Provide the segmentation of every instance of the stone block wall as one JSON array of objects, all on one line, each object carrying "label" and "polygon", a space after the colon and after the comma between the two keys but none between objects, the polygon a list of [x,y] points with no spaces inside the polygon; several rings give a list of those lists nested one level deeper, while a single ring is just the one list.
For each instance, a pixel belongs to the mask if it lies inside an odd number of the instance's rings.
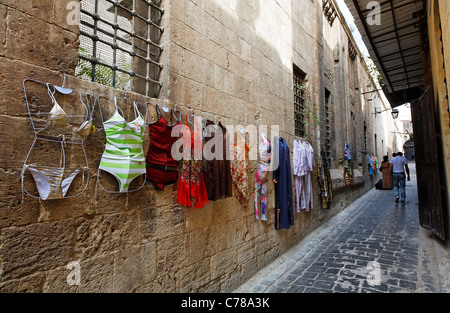
[{"label": "stone block wall", "polygon": [[[26,196],[22,199],[20,176],[24,160],[34,138],[25,104],[22,83],[26,77],[61,85],[61,76],[56,76],[56,71],[63,70],[68,74],[66,86],[96,95],[123,96],[124,92],[73,77],[78,58],[78,26],[67,25],[67,0],[48,0],[44,1],[1,1],[0,7],[0,140],[2,144],[0,165],[0,292],[230,292],[295,244],[324,221],[331,218],[348,204],[373,186],[376,179],[368,176],[362,165],[356,185],[337,189],[331,210],[320,209],[319,192],[316,175],[313,179],[315,208],[309,213],[295,213],[295,225],[288,230],[274,230],[274,191],[272,182],[268,183],[268,222],[257,221],[254,216],[253,187],[256,162],[251,160],[249,169],[250,209],[244,209],[235,197],[213,202],[196,211],[176,204],[177,185],[159,191],[147,185],[137,192],[122,194],[113,194],[103,191],[97,184],[97,170],[104,147],[105,137],[98,108],[94,111],[94,121],[97,131],[84,142],[91,173],[87,188],[81,196],[69,199],[43,201]],[[225,125],[277,125],[291,147],[294,139],[294,114],[292,88],[293,63],[306,73],[311,101],[322,104],[324,86],[335,87],[334,81],[325,82],[325,67],[335,72],[332,41],[341,48],[347,45],[346,34],[338,19],[328,34],[323,32],[321,1],[267,1],[249,0],[223,1],[163,0],[165,31],[160,43],[165,47],[160,60],[165,66],[160,77],[164,83],[162,91],[170,107],[180,109],[183,115],[191,112],[199,116],[220,121]],[[321,128],[310,121],[307,126],[317,156],[321,145]],[[80,285],[69,285],[66,280],[72,271],[66,266],[73,261],[79,262],[81,278]],[[54,157],[55,149],[41,144],[36,150],[36,160],[43,163]],[[67,159],[75,164],[83,161],[81,152],[67,148]],[[162,101],[131,93],[129,98],[145,103]],[[46,90],[33,92],[33,102],[46,101]],[[335,80],[343,79],[341,86],[348,86],[348,75],[335,76]],[[113,103],[101,102],[102,110],[111,111]],[[355,110],[371,118],[360,102]],[[150,120],[155,120],[154,106],[148,105]],[[143,148],[146,153],[149,139],[147,129]],[[33,182],[29,176],[25,187],[33,189]],[[345,139],[346,129],[336,129]],[[116,179],[105,177],[113,186]],[[343,64],[340,72],[349,71]],[[369,128],[371,139],[374,130]]]}]

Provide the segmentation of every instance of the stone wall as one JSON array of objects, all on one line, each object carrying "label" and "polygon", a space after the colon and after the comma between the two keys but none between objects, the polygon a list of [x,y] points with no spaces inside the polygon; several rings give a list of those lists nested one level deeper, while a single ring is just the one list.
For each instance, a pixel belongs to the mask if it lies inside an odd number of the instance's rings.
[{"label": "stone wall", "polygon": [[[369,148],[374,150],[373,133],[379,134],[380,141],[384,138],[383,131],[372,121],[373,103],[363,100],[355,87],[359,84],[349,83],[348,32],[337,18],[331,28],[323,16],[321,1],[264,1],[252,0],[220,1],[164,0],[163,33],[163,94],[168,100],[169,106],[181,110],[183,116],[192,109],[196,115],[220,121],[225,125],[277,125],[291,147],[294,139],[294,116],[292,86],[293,63],[306,74],[310,103],[316,103],[322,114],[325,87],[334,94],[334,115],[337,121],[333,130],[335,153],[331,160],[336,188],[331,210],[321,210],[317,180],[313,175],[315,208],[309,213],[295,213],[295,226],[288,230],[274,230],[274,191],[272,181],[268,185],[268,222],[254,220],[253,192],[249,195],[250,209],[244,209],[235,197],[213,202],[198,210],[188,209],[176,203],[177,187],[171,185],[161,192],[147,185],[135,193],[113,194],[103,191],[97,184],[97,170],[104,147],[105,137],[98,109],[94,113],[95,134],[84,141],[91,174],[87,190],[77,198],[44,201],[22,196],[20,177],[24,160],[34,138],[25,104],[22,82],[27,77],[60,85],[61,77],[55,75],[57,70],[63,70],[68,74],[66,86],[98,95],[123,96],[123,92],[75,78],[74,74],[78,56],[78,27],[66,24],[68,0],[48,0],[43,1],[3,1],[0,5],[0,133],[2,145],[0,161],[0,292],[226,292],[234,289],[295,244],[324,221],[331,218],[348,204],[371,188],[377,179],[368,175],[364,151],[363,125],[366,121]],[[357,159],[354,163],[355,179],[351,187],[343,186],[343,142],[351,139],[357,146]],[[316,126],[311,119],[306,127],[317,156],[323,144],[323,124]],[[66,278],[72,271],[66,267],[71,260],[80,263],[81,285],[69,285]],[[36,162],[46,162],[54,156],[56,149],[40,144],[36,151]],[[356,64],[361,91],[368,78],[365,67],[357,56]],[[82,163],[82,154],[67,147],[68,161]],[[249,189],[253,191],[255,165],[252,160],[249,172]],[[33,101],[45,101],[46,92],[35,90]],[[151,100],[137,94],[129,94],[131,98],[144,103]],[[112,103],[102,102],[102,111],[111,111]],[[154,106],[148,108],[151,121],[155,117]],[[33,189],[33,180],[29,177],[25,187]],[[146,132],[144,152],[149,139]],[[352,122],[350,110],[357,118]]]}]

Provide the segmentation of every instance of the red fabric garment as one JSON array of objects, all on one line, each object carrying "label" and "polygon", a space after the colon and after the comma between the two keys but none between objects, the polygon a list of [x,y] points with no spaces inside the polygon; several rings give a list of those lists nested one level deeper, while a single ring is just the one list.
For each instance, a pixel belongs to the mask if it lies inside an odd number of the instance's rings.
[{"label": "red fabric garment", "polygon": [[178,138],[171,136],[173,127],[182,124],[178,121],[175,125],[168,125],[167,120],[160,113],[158,107],[157,110],[159,118],[156,122],[149,124],[150,142],[146,160],[147,162],[147,179],[155,183],[158,189],[163,190],[164,186],[175,183],[178,177],[178,173],[177,168],[178,164],[171,154],[171,148]]},{"label": "red fabric garment", "polygon": [[190,148],[190,151],[183,151],[183,164],[181,172],[181,177],[179,181],[177,202],[187,207],[196,208],[200,208],[209,203],[202,167],[202,143],[201,134],[193,132],[186,126],[182,133],[183,133],[183,149]]}]

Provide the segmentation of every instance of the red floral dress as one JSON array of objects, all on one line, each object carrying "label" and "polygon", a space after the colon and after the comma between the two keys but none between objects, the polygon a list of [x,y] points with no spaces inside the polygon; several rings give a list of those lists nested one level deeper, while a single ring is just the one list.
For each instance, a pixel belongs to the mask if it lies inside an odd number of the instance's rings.
[{"label": "red floral dress", "polygon": [[181,176],[179,183],[178,192],[177,203],[182,204],[187,207],[196,208],[200,208],[209,203],[202,168],[202,142],[200,133],[193,132],[186,126],[182,133],[183,133],[183,147],[188,149],[184,152],[182,165]]}]

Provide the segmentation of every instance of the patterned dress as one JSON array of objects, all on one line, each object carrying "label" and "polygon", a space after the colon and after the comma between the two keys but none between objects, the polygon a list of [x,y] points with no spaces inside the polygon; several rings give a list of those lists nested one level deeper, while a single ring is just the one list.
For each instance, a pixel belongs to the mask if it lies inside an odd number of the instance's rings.
[{"label": "patterned dress", "polygon": [[[271,142],[264,133],[261,133],[260,145],[259,146],[260,159],[257,167],[255,179],[255,211],[256,219],[260,219],[267,222],[267,201],[266,197],[267,191],[267,181],[271,158]],[[258,205],[260,202],[260,210],[258,210]]]},{"label": "patterned dress", "polygon": [[183,158],[180,182],[179,182],[177,202],[187,207],[196,208],[200,208],[209,203],[204,179],[202,161],[202,142],[200,132],[193,132],[186,126],[182,133],[183,135],[183,146],[185,150],[183,152]]},{"label": "patterned dress", "polygon": [[246,143],[245,138],[239,131],[237,133],[240,138],[233,148],[233,156],[231,164],[232,179],[233,185],[233,189],[238,200],[244,208],[248,208],[249,206],[248,176],[248,165],[246,159],[246,154],[248,153],[249,147]]}]

